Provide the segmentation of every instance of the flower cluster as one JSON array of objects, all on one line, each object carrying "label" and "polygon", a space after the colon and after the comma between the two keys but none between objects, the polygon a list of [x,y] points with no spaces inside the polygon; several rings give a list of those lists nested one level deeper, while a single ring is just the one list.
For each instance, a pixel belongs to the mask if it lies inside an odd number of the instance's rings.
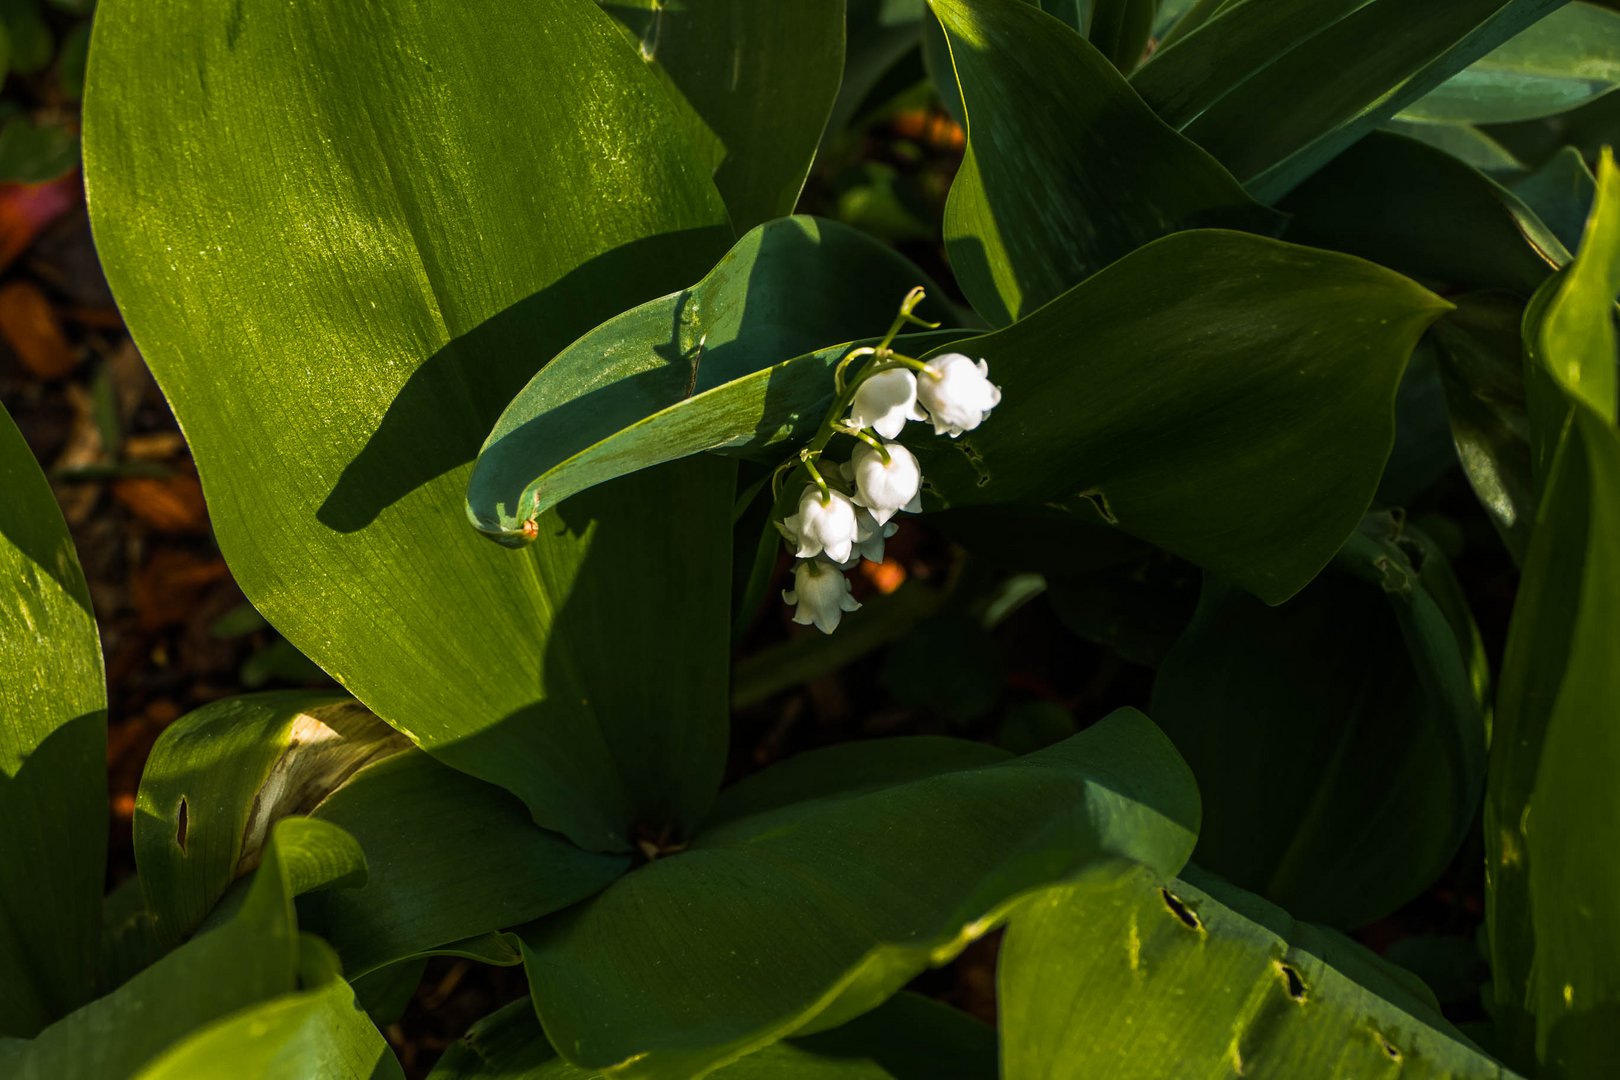
[{"label": "flower cluster", "polygon": [[[920,287],[910,293],[880,346],[855,349],[841,361],[834,375],[838,394],[821,429],[796,460],[785,463],[781,471],[800,465],[809,476],[789,514],[776,524],[797,557],[793,588],[783,591],[783,600],[796,607],[794,621],[832,633],[845,613],[859,609],[844,573],[863,559],[882,562],[885,540],[896,532],[895,514],[920,510],[921,470],[917,457],[897,440],[908,421],[932,422],[935,432],[955,438],[978,427],[1000,401],[1001,390],[989,381],[987,362],[950,352],[924,362],[893,352],[892,341],[906,322],[933,327],[911,313],[924,296]],[[825,473],[816,466],[828,441],[838,433],[858,440],[848,463]],[[865,364],[846,382],[845,371],[853,362],[865,359]]]}]

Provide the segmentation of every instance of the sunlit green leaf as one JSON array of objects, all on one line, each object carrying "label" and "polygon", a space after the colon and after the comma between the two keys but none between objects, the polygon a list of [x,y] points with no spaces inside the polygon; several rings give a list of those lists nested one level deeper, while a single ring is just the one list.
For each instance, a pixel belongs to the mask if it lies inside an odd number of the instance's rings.
[{"label": "sunlit green leaf", "polygon": [[0,824],[0,881],[6,884],[0,916],[0,1036],[28,1036],[91,997],[101,930],[101,896],[107,845],[106,756],[106,695],[99,640],[85,579],[55,497],[24,438],[4,409],[0,409]]},{"label": "sunlit green leaf", "polygon": [[642,59],[666,79],[670,92],[681,95],[719,143],[723,157],[713,177],[739,234],[769,219],[792,213],[835,98],[844,65],[844,0],[776,5],[750,0],[683,0],[679,3],[623,4],[607,0],[602,5],[626,26]]},{"label": "sunlit green leaf", "polygon": [[[672,101],[615,23],[590,0],[488,0],[479,4],[287,5],[275,0],[107,0],[99,7],[85,115],[87,186],[99,255],[134,336],[188,435],[222,550],[247,595],[274,626],[380,716],[447,762],[519,793],[538,821],[595,848],[627,848],[634,825],[689,827],[713,795],[724,764],[728,469],[691,465],[631,482],[537,525],[538,543],[519,555],[480,540],[460,512],[469,464],[503,407],[542,362],[606,317],[701,277],[730,241],[725,209],[701,160],[679,131]],[[642,611],[682,611],[682,634]]]},{"label": "sunlit green leaf", "polygon": [[277,824],[264,848],[264,858],[251,880],[232,893],[193,939],[162,958],[112,993],[85,1006],[45,1029],[34,1041],[9,1046],[10,1057],[1,1058],[8,1080],[60,1080],[67,1077],[126,1077],[199,1028],[244,1008],[295,991],[300,965],[300,950],[292,897],[316,889],[351,885],[364,875],[364,861],[354,840],[328,824],[294,817]]},{"label": "sunlit green leaf", "polygon": [[318,939],[305,935],[302,939],[301,991],[273,999],[212,1023],[172,1047],[138,1073],[136,1080],[298,1080],[318,1077],[322,1080],[403,1080],[403,1072],[380,1032],[356,1005],[354,991],[342,977],[336,956]]},{"label": "sunlit green leaf", "polygon": [[1203,1076],[1351,1080],[1374,1075],[1445,1080],[1499,1080],[1510,1075],[1445,1022],[1425,987],[1350,940],[1300,921],[1254,896],[1189,867],[1186,881],[1168,881],[1141,868],[1110,884],[1086,883],[1045,891],[1015,910],[1000,956],[998,977],[1002,1040],[1002,1076],[1009,1080],[1104,1077],[1134,1080]]},{"label": "sunlit green leaf", "polygon": [[220,700],[183,717],[164,730],[145,765],[137,794],[134,841],[144,895],[160,939],[172,946],[200,924],[234,880],[256,866],[271,826],[281,817],[306,812],[368,762],[409,748],[406,740],[347,697],[329,693],[279,692]]}]

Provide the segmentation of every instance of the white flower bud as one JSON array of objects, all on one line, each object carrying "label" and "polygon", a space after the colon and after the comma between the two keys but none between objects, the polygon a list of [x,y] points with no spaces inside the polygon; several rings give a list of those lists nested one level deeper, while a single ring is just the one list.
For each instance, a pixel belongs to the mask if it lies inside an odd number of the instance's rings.
[{"label": "white flower bud", "polygon": [[919,401],[927,409],[937,434],[947,434],[954,438],[965,432],[974,430],[1001,400],[1001,390],[988,381],[988,364],[983,360],[975,361],[961,353],[946,353],[932,359],[926,365],[932,374],[925,374],[920,378],[917,393]]},{"label": "white flower bud", "polygon": [[802,559],[797,565],[795,572],[795,588],[783,591],[783,600],[797,607],[792,621],[804,625],[814,625],[824,633],[832,633],[838,625],[844,613],[858,610],[861,605],[852,597],[849,583],[841,571],[822,559]]},{"label": "white flower bud", "polygon": [[797,546],[796,555],[803,560],[824,553],[835,562],[846,561],[855,542],[861,538],[855,507],[850,497],[836,490],[829,489],[827,500],[823,502],[821,490],[816,484],[808,484],[804,489],[798,504],[798,513],[787,517],[782,524],[782,533]]},{"label": "white flower bud", "polygon": [[893,536],[898,530],[898,524],[892,521],[885,524],[879,524],[865,507],[857,507],[859,534],[849,559],[838,564],[841,570],[851,570],[863,559],[876,564],[883,563],[886,539]]},{"label": "white flower bud", "polygon": [[864,442],[859,444],[852,455],[849,471],[856,487],[855,503],[868,509],[876,524],[883,525],[899,511],[917,512],[921,509],[919,496],[921,481],[920,466],[914,454],[904,446],[892,442],[884,443],[890,459],[886,463],[882,452]]},{"label": "white flower bud", "polygon": [[849,422],[855,428],[872,428],[888,440],[897,437],[908,419],[917,420],[928,419],[917,406],[918,382],[911,370],[896,368],[871,376],[859,384],[853,398]]}]

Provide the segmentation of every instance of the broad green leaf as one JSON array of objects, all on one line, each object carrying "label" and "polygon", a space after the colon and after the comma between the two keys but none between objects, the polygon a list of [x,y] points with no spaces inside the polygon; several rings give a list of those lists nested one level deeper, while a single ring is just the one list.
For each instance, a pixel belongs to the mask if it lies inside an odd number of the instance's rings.
[{"label": "broad green leaf", "polygon": [[967,116],[968,149],[948,199],[944,226],[948,257],[964,293],[983,317],[997,327],[1029,314],[1097,270],[1161,235],[1191,226],[1218,225],[1274,231],[1278,218],[1252,201],[1219,163],[1159,120],[1096,49],[1048,15],[1020,0],[929,0],[944,29]]},{"label": "broad green leaf", "polygon": [[1290,240],[1360,255],[1417,278],[1468,289],[1503,289],[1527,298],[1570,256],[1561,241],[1516,194],[1450,155],[1418,141],[1388,132],[1376,132],[1363,139],[1294,190],[1279,206],[1293,216],[1285,236]]},{"label": "broad green leaf", "polygon": [[961,739],[933,736],[902,736],[839,744],[796,755],[743,779],[720,794],[705,827],[710,829],[734,820],[812,800],[838,795],[856,794],[959,769],[986,767],[1006,761],[1011,755],[993,746]]},{"label": "broad green leaf", "polygon": [[136,1080],[298,1080],[378,1080],[403,1079],[404,1074],[380,1032],[357,1006],[353,989],[343,980],[336,956],[319,939],[303,935],[302,990],[256,1005],[213,1023],[171,1047],[137,1074]]},{"label": "broad green leaf", "polygon": [[251,879],[231,895],[198,934],[108,995],[85,1006],[45,1029],[36,1039],[14,1048],[4,1063],[8,1080],[60,1080],[67,1077],[126,1077],[199,1028],[252,1005],[296,990],[300,952],[292,897],[311,890],[348,885],[364,873],[364,861],[354,841],[333,826],[303,818],[290,818],[277,823],[265,847],[263,860]]},{"label": "broad green leaf", "polygon": [[24,438],[4,409],[0,407],[0,823],[0,882],[6,883],[0,911],[0,1036],[29,1036],[91,997],[101,932],[102,886],[107,847],[106,757],[106,695],[98,635],[85,580],[55,496]]},{"label": "broad green leaf", "polygon": [[[712,797],[724,763],[728,469],[691,465],[630,482],[538,524],[538,542],[520,556],[479,539],[459,512],[471,461],[504,405],[546,358],[612,314],[700,277],[730,241],[724,207],[705,170],[678,130],[672,102],[612,20],[589,0],[481,0],[447,7],[422,0],[332,7],[265,0],[107,0],[99,7],[85,114],[87,187],[99,253],[130,328],[189,437],[222,549],[244,591],[275,627],[383,719],[450,764],[518,792],[538,821],[596,849],[628,848],[633,826],[689,828]],[[680,635],[640,611],[683,611]]]},{"label": "broad green leaf", "polygon": [[488,935],[556,911],[600,891],[627,869],[627,857],[583,852],[562,837],[534,826],[518,801],[500,789],[440,765],[426,754],[406,753],[366,768],[312,811],[315,818],[339,826],[358,840],[370,871],[364,887],[309,896],[302,904],[305,923],[335,945],[351,978],[404,958],[439,952],[478,956],[487,962],[516,963],[515,943]]},{"label": "broad green leaf", "polygon": [[680,3],[631,4],[605,0],[603,6],[622,22],[634,40],[641,58],[664,77],[671,93],[681,95],[721,145],[724,154],[713,180],[725,199],[737,234],[765,221],[791,213],[802,188],[837,92],[844,65],[844,0],[820,0],[814,3],[775,5],[749,0],[684,0]]},{"label": "broad green leaf", "polygon": [[1271,608],[1219,581],[1208,582],[1195,617],[1159,669],[1151,709],[1197,776],[1205,813],[1195,858],[1204,866],[1308,919],[1352,928],[1378,919],[1424,891],[1449,864],[1474,819],[1484,775],[1485,732],[1482,713],[1458,637],[1425,587],[1425,565],[1441,557],[1391,533],[1387,518],[1374,518],[1349,541],[1330,569],[1281,607]]},{"label": "broad green leaf", "polygon": [[[727,1080],[938,1080],[942,1078],[991,1080],[996,1074],[995,1032],[964,1015],[913,993],[901,993],[867,1014],[833,1030],[790,1042],[778,1042],[708,1075]],[[550,1046],[528,999],[510,1004],[476,1023],[437,1063],[428,1080],[588,1080],[601,1074],[568,1063]]]},{"label": "broad green leaf", "polygon": [[1479,129],[1470,125],[1451,123],[1428,123],[1393,120],[1382,125],[1382,129],[1423,142],[1450,155],[1467,164],[1488,173],[1505,174],[1522,173],[1527,167],[1503,145]]},{"label": "broad green leaf", "polygon": [[308,811],[368,762],[407,749],[410,743],[349,698],[329,693],[286,691],[219,700],[187,715],[164,730],[145,765],[137,795],[133,837],[142,888],[160,940],[171,947],[199,925],[234,881],[257,865],[265,838],[276,819]]},{"label": "broad green leaf", "polygon": [[1572,146],[1565,146],[1550,157],[1535,171],[1512,182],[1513,189],[1538,215],[1569,250],[1576,250],[1596,195],[1596,179],[1579,150]]},{"label": "broad green leaf", "polygon": [[1414,6],[1406,0],[1273,0],[1227,4],[1211,19],[1156,53],[1132,78],[1132,86],[1168,122],[1213,154],[1260,200],[1268,202],[1280,197],[1373,128],[1562,4],[1565,0],[1456,0]]},{"label": "broad green leaf", "polygon": [[950,505],[1043,501],[1084,493],[1123,529],[1232,580],[1273,604],[1295,593],[1329,560],[1366,510],[1393,441],[1392,404],[1402,369],[1422,329],[1450,305],[1405,279],[1359,260],[1238,233],[1200,231],[1169,235],[1116,263],[1027,318],[993,334],[958,342],[952,349],[986,359],[1003,402],[979,429],[956,441],[913,435],[907,440],[922,460],[926,484]]},{"label": "broad green leaf", "polygon": [[1620,840],[1620,793],[1611,779],[1620,763],[1620,730],[1614,723],[1614,702],[1620,699],[1620,572],[1613,553],[1620,547],[1620,440],[1613,427],[1580,403],[1572,403],[1570,420],[1546,484],[1510,626],[1498,699],[1485,812],[1487,863],[1487,917],[1495,991],[1492,1009],[1512,1061],[1547,1077],[1601,1076],[1620,1052],[1620,1031],[1611,1020],[1620,1005],[1620,933],[1609,914],[1620,876],[1613,853]]},{"label": "broad green leaf", "polygon": [[1566,111],[1620,87],[1620,13],[1591,3],[1575,2],[1550,13],[1404,109],[1400,116],[1420,120],[1474,123],[1505,123],[1533,119]]},{"label": "broad green leaf", "polygon": [[[926,507],[1050,503],[1087,491],[1125,530],[1238,582],[1272,603],[1287,598],[1323,567],[1366,510],[1392,442],[1392,403],[1402,368],[1422,328],[1450,306],[1401,277],[1355,259],[1237,233],[1199,230],[1165,237],[1102,271],[1019,323],[992,334],[961,340],[962,330],[900,339],[899,347],[918,357],[950,347],[986,359],[1005,396],[987,424],[956,442],[913,433],[907,440],[924,459]],[[785,361],[663,408],[554,470],[547,485],[530,485],[543,500],[681,455],[721,449],[773,464],[810,436],[832,398],[834,366],[849,350],[840,346]]]},{"label": "broad green leaf", "polygon": [[[606,445],[611,437],[657,411],[814,349],[883,333],[909,290],[921,284],[938,298],[943,291],[909,261],[848,226],[815,218],[795,217],[773,221],[750,232],[697,284],[627,311],[580,338],[538,372],[504,411],[479,456],[467,491],[468,513],[478,528],[511,542],[526,539],[524,523],[573,494],[606,479],[692,451],[665,452],[656,440]],[[921,317],[944,318],[949,310],[937,299],[918,309]]]},{"label": "broad green leaf", "polygon": [[1162,1080],[1166,1077],[1248,1077],[1263,1080],[1334,1080],[1397,1075],[1414,1080],[1499,1080],[1510,1075],[1445,1022],[1429,994],[1404,974],[1350,940],[1291,918],[1282,910],[1189,867],[1189,881],[1169,881],[1139,867],[1119,880],[1101,885],[1087,882],[1044,891],[1015,910],[999,957],[998,988],[1002,1034],[1002,1076],[1007,1080],[1107,1077],[1111,1080]]},{"label": "broad green leaf", "polygon": [[1122,73],[1129,74],[1143,58],[1160,6],[1160,0],[1085,0],[1086,16],[1084,32],[1088,40]]},{"label": "broad green leaf", "polygon": [[1523,561],[1535,518],[1537,499],[1527,407],[1520,327],[1525,305],[1517,298],[1501,293],[1477,293],[1457,298],[1457,309],[1438,322],[1433,332],[1440,358],[1440,376],[1445,392],[1454,445],[1468,481],[1517,564]]},{"label": "broad green leaf", "polygon": [[[1605,151],[1597,171],[1597,191],[1576,258],[1558,280],[1547,285],[1548,295],[1526,320],[1525,333],[1533,364],[1550,373],[1571,400],[1581,402],[1611,424],[1616,421],[1617,403],[1615,301],[1620,289],[1620,172],[1611,153]],[[1543,430],[1550,447],[1558,432],[1548,425]]]},{"label": "broad green leaf", "polygon": [[658,859],[628,874],[588,904],[536,925],[523,933],[532,993],[548,1035],[574,1064],[623,1076],[699,1075],[788,1035],[826,1029],[876,1006],[922,969],[945,962],[999,923],[1007,906],[1034,887],[1083,875],[1116,873],[1123,860],[1179,868],[1191,846],[1197,817],[1196,791],[1163,736],[1139,713],[1123,709],[1087,731],[1036,755],[783,806],[727,822],[698,836],[688,849]]}]

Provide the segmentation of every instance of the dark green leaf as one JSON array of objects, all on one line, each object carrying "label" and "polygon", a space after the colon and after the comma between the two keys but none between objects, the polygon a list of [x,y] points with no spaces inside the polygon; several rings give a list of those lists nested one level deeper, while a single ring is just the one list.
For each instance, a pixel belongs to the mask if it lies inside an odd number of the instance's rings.
[{"label": "dark green leaf", "polygon": [[1488,173],[1511,174],[1523,172],[1526,166],[1504,146],[1477,128],[1461,124],[1408,122],[1399,120],[1392,120],[1383,125],[1382,129],[1423,142],[1456,158],[1464,163]]},{"label": "dark green leaf", "polygon": [[1030,1077],[1107,1077],[1111,1080],[1159,1080],[1174,1076],[1312,1077],[1333,1080],[1395,1075],[1416,1080],[1497,1080],[1510,1075],[1443,1021],[1430,996],[1411,985],[1411,978],[1347,939],[1294,920],[1281,910],[1205,875],[1171,883],[1141,868],[1108,885],[1085,883],[1048,890],[1016,909],[1001,951],[998,976],[1004,1076],[1012,1080]]},{"label": "dark green leaf", "polygon": [[749,0],[684,0],[680,3],[637,4],[606,0],[603,5],[627,27],[643,60],[665,77],[671,92],[681,96],[720,144],[724,158],[713,176],[739,235],[766,220],[792,213],[838,90],[844,63],[844,0],[820,0],[814,3],[775,5]]},{"label": "dark green leaf", "polygon": [[[1127,531],[1231,578],[1273,603],[1293,594],[1324,565],[1359,520],[1374,490],[1393,439],[1392,400],[1403,366],[1422,329],[1449,305],[1399,276],[1354,259],[1237,233],[1198,231],[1167,236],[1099,273],[1025,320],[992,334],[953,342],[952,347],[987,359],[1004,401],[980,429],[956,442],[913,434],[907,440],[924,460],[926,506],[1056,502],[1086,491]],[[807,440],[832,397],[833,368],[849,349],[840,345],[778,364],[664,408],[554,471],[542,500],[659,461],[724,447],[771,464],[786,456],[789,440]],[[899,339],[899,348],[925,357],[962,331]]]},{"label": "dark green leaf", "polygon": [[[724,759],[728,469],[690,466],[631,482],[538,525],[539,541],[522,556],[496,548],[469,530],[460,510],[471,460],[502,409],[543,360],[610,315],[700,277],[730,242],[724,207],[659,83],[612,20],[588,0],[491,0],[481,4],[287,5],[275,0],[107,0],[100,7],[85,117],[87,186],[99,253],[131,329],[184,428],[197,460],[221,548],[246,594],[274,626],[381,717],[453,765],[519,793],[538,821],[595,848],[626,848],[636,819],[687,828],[712,798]],[[680,635],[642,611],[683,611]]]},{"label": "dark green leaf", "polygon": [[403,1080],[403,1072],[380,1032],[357,1006],[353,989],[343,980],[336,956],[320,941],[305,934],[300,943],[303,951],[302,990],[251,1007],[215,1022],[171,1047],[139,1072],[136,1080],[239,1080],[245,1076],[261,1080]]},{"label": "dark green leaf", "polygon": [[1172,130],[1146,108],[1108,61],[1081,37],[1022,0],[930,0],[944,27],[967,115],[968,151],[948,197],[944,229],[948,254],[960,285],[978,312],[997,327],[1027,315],[1099,269],[1167,232],[1203,224],[1274,231],[1280,219],[1248,198],[1236,181],[1206,153]]},{"label": "dark green leaf", "polygon": [[1534,172],[1515,181],[1511,187],[1525,201],[1569,250],[1576,250],[1596,194],[1596,181],[1580,151],[1571,146],[1565,146],[1553,155]]},{"label": "dark green leaf", "polygon": [[41,183],[61,177],[78,166],[80,157],[79,138],[77,133],[60,124],[47,121],[36,124],[24,116],[13,116],[0,125],[0,182]]},{"label": "dark green leaf", "polygon": [[1089,11],[1084,31],[1088,39],[1122,73],[1129,74],[1142,59],[1157,16],[1160,0],[1085,0]]},{"label": "dark green leaf", "polygon": [[1370,519],[1325,573],[1288,603],[1273,609],[1230,587],[1210,581],[1191,626],[1164,662],[1154,688],[1152,709],[1197,776],[1205,808],[1197,861],[1305,918],[1354,927],[1381,917],[1422,892],[1450,862],[1475,815],[1484,772],[1485,733],[1482,713],[1457,635],[1424,587],[1421,555],[1389,535],[1380,519]]},{"label": "dark green leaf", "polygon": [[1420,120],[1475,123],[1504,123],[1537,118],[1566,111],[1620,87],[1620,13],[1578,1],[1550,13],[1404,109],[1400,115]]},{"label": "dark green leaf", "polygon": [[1290,240],[1360,255],[1417,278],[1469,289],[1503,289],[1527,298],[1570,255],[1554,233],[1512,192],[1442,151],[1400,135],[1378,132],[1367,137],[1297,188],[1280,206],[1294,217],[1285,235]]},{"label": "dark green leaf", "polygon": [[1294,593],[1326,563],[1365,511],[1392,443],[1392,401],[1403,366],[1423,328],[1449,305],[1403,278],[1361,261],[1236,233],[1199,231],[1168,236],[1114,264],[1031,316],[991,335],[959,342],[952,348],[988,360],[991,378],[1003,388],[1002,403],[982,427],[959,440],[910,437],[932,489],[949,504],[1048,501],[1086,491],[1127,531],[1231,579],[1273,604]]},{"label": "dark green leaf", "polygon": [[8,1080],[61,1080],[68,1077],[125,1077],[204,1025],[296,989],[300,963],[300,949],[292,902],[299,893],[347,884],[364,874],[364,860],[353,840],[332,826],[303,817],[281,820],[272,831],[260,866],[192,940],[160,959],[112,993],[89,1004],[47,1028],[32,1042],[0,1048],[0,1060]]},{"label": "dark green leaf", "polygon": [[1414,6],[1406,0],[1272,0],[1224,5],[1216,16],[1160,51],[1133,76],[1132,85],[1165,120],[1211,152],[1263,202],[1280,197],[1371,129],[1564,2],[1560,0],[1458,0]]},{"label": "dark green leaf", "polygon": [[195,929],[236,879],[256,866],[271,826],[281,817],[307,812],[368,762],[408,749],[410,743],[349,698],[332,693],[280,692],[219,700],[187,715],[163,730],[146,764],[137,795],[133,839],[143,890],[159,938],[171,947]]},{"label": "dark green leaf", "polygon": [[999,922],[1007,906],[1032,887],[1081,875],[1117,873],[1122,860],[1178,867],[1190,848],[1197,816],[1196,792],[1162,735],[1142,715],[1124,709],[1081,735],[1031,756],[793,804],[735,819],[699,836],[688,850],[656,860],[621,879],[591,903],[536,925],[524,934],[531,988],[548,1034],[573,1063],[627,1077],[699,1074],[794,1032],[822,1030],[872,1008],[927,966],[943,963]]},{"label": "dark green leaf", "polygon": [[[745,235],[714,269],[691,287],[625,312],[581,338],[544,367],[504,411],[479,456],[467,493],[469,515],[480,529],[509,540],[525,538],[523,523],[571,495],[602,481],[698,449],[675,447],[667,432],[653,428],[644,439],[636,427],[641,420],[721,385],[822,347],[882,334],[909,290],[923,284],[938,298],[943,292],[910,262],[852,228],[816,218],[796,217],[771,222]],[[768,442],[781,438],[781,432],[748,419],[745,431]],[[937,300],[918,310],[923,317],[943,318],[948,310]],[[798,418],[818,424],[820,412]]]},{"label": "dark green leaf", "polygon": [[[966,1016],[914,994],[903,992],[868,1014],[833,1030],[797,1041],[775,1043],[709,1075],[726,1080],[985,1080],[996,1076],[996,1050],[994,1033]],[[444,1054],[429,1080],[584,1080],[599,1074],[568,1063],[551,1048],[528,1000],[515,1002],[481,1020]]]},{"label": "dark green leaf", "polygon": [[1534,522],[1537,494],[1533,470],[1520,329],[1525,305],[1518,298],[1498,293],[1480,293],[1458,298],[1457,310],[1436,323],[1434,332],[1454,445],[1469,483],[1515,561],[1522,563]]},{"label": "dark green leaf", "polygon": [[50,62],[54,54],[52,34],[39,9],[38,0],[0,0],[0,23],[9,42],[10,69],[21,75],[32,75],[44,69]]},{"label": "dark green leaf", "polygon": [[106,696],[98,635],[83,574],[55,496],[23,437],[4,409],[0,411],[0,695],[0,879],[6,892],[0,918],[0,1035],[29,1036],[91,997],[100,941],[102,885],[107,846],[106,756]]},{"label": "dark green leaf", "polygon": [[321,893],[302,903],[307,924],[336,945],[351,978],[389,963],[430,952],[471,955],[491,963],[517,963],[515,942],[486,935],[550,913],[596,893],[625,871],[626,857],[585,853],[557,835],[533,826],[520,802],[502,790],[439,764],[425,754],[409,752],[366,768],[312,811],[316,818],[339,826],[359,840],[370,871],[364,888]]}]

